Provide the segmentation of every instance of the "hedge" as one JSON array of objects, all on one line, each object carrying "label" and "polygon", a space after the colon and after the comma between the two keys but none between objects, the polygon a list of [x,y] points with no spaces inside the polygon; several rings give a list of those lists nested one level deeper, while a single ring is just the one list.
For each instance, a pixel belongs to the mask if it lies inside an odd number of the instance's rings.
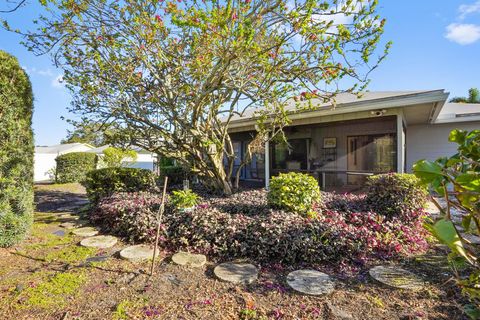
[{"label": "hedge", "polygon": [[20,66],[17,59],[9,54],[0,50],[0,175],[0,247],[5,247],[13,245],[22,240],[27,232],[32,222],[33,202],[33,156],[34,152],[33,133],[31,126],[33,109],[33,95],[30,81],[26,73]]},{"label": "hedge", "polygon": [[96,169],[97,162],[97,158],[96,154],[92,153],[82,152],[74,152],[61,155],[56,158],[56,170],[55,179],[56,183],[61,183],[82,182],[85,178],[87,173],[92,170]]},{"label": "hedge", "polygon": [[148,191],[156,190],[156,176],[152,171],[145,169],[117,167],[111,168],[104,168],[91,171],[87,174],[83,184],[85,186],[87,194],[90,200],[95,203],[104,197],[109,196],[116,192],[125,192]]}]

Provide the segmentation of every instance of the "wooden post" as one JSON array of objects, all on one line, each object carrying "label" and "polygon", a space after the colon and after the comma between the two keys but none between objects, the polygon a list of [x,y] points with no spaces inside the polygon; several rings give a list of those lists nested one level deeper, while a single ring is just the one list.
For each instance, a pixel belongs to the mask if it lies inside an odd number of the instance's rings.
[{"label": "wooden post", "polygon": [[155,242],[153,254],[152,263],[150,273],[150,278],[153,274],[153,272],[155,264],[156,255],[158,248],[159,234],[160,236],[161,221],[163,216],[165,199],[167,185],[168,181],[168,177],[166,176],[165,175],[163,190],[160,208],[157,214],[157,228]]}]

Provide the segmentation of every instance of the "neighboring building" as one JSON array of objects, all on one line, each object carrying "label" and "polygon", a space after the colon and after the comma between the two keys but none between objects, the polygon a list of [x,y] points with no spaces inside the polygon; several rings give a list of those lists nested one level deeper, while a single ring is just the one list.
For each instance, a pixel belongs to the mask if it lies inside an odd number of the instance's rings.
[{"label": "neighboring building", "polygon": [[[309,173],[317,177],[322,187],[360,186],[364,181],[366,176],[378,173],[393,172],[410,172],[413,163],[420,159],[435,159],[440,156],[452,155],[455,151],[455,144],[448,142],[448,133],[454,129],[472,130],[480,128],[480,104],[447,103],[448,94],[442,90],[420,91],[367,92],[360,98],[350,94],[340,94],[336,99],[336,106],[319,102],[315,109],[302,112],[296,112],[290,115],[291,123],[285,130],[290,146],[271,142],[266,144],[265,153],[255,155],[253,161],[241,171],[242,180],[262,181],[268,186],[270,177],[281,172],[296,171]],[[230,127],[230,132],[239,158],[243,155],[249,142],[255,134],[255,111],[232,120]]]},{"label": "neighboring building", "polygon": [[[138,147],[131,147],[137,153],[137,157],[136,161],[132,162],[125,161],[125,166],[135,168],[139,168],[148,169],[153,171],[155,166],[156,158],[154,154]],[[100,147],[89,150],[86,152],[96,153],[99,157],[103,157],[103,151],[110,146],[109,145],[105,145]]]},{"label": "neighboring building", "polygon": [[[109,146],[107,145],[96,148],[88,144],[82,143],[72,143],[68,144],[62,144],[51,146],[39,146],[35,147],[34,164],[34,182],[43,182],[52,181],[54,178],[54,172],[56,165],[55,159],[60,155],[73,152],[89,152],[96,153],[99,157],[103,156],[103,150]],[[137,151],[137,158],[135,162],[131,163],[126,163],[126,166],[136,168],[142,168],[152,170],[154,170],[155,156],[151,153],[139,148],[134,147],[133,150]]]},{"label": "neighboring building", "polygon": [[56,166],[56,157],[63,154],[74,152],[82,152],[90,150],[94,148],[93,146],[83,143],[71,143],[67,144],[62,144],[51,146],[39,146],[35,147],[34,162],[34,181],[37,182],[48,181],[53,180],[54,171]]}]

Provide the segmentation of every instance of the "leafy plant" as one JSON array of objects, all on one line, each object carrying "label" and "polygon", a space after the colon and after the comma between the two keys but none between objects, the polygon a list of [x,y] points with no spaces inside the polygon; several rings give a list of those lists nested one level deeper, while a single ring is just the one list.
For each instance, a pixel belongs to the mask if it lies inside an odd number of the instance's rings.
[{"label": "leafy plant", "polygon": [[10,246],[22,240],[29,229],[32,221],[33,205],[33,159],[34,149],[32,128],[33,98],[31,84],[27,74],[20,66],[17,59],[4,51],[0,50],[0,191],[0,247]]},{"label": "leafy plant", "polygon": [[475,269],[468,278],[458,281],[464,292],[468,294],[479,310],[480,304],[479,276],[480,270],[478,251],[468,244],[452,220],[453,211],[462,216],[462,228],[468,231],[473,227],[480,234],[480,129],[469,132],[461,130],[454,130],[450,133],[449,141],[457,143],[458,151],[454,156],[440,158],[435,161],[420,160],[414,164],[413,171],[417,177],[445,200],[446,205],[445,209],[432,197],[432,201],[440,208],[443,215],[439,220],[427,225],[428,230],[441,242],[447,245],[454,255],[461,257]]},{"label": "leafy plant", "polygon": [[88,172],[96,169],[97,163],[97,156],[95,153],[81,152],[66,153],[68,154],[59,155],[56,159],[56,166],[55,183],[62,183],[82,182],[85,178]]},{"label": "leafy plant", "polygon": [[267,198],[268,203],[271,207],[282,209],[296,213],[305,215],[309,214],[313,210],[313,206],[320,201],[320,189],[317,180],[313,177],[309,175],[300,173],[291,172],[289,173],[283,173],[271,179],[270,183],[270,187]]},{"label": "leafy plant", "polygon": [[135,162],[138,156],[134,150],[123,149],[112,147],[108,147],[103,151],[103,155],[100,160],[108,167],[112,168],[113,167],[123,167],[128,166],[128,163]]},{"label": "leafy plant", "polygon": [[365,200],[370,209],[375,212],[390,217],[410,217],[412,212],[419,211],[424,208],[427,200],[428,193],[425,187],[415,175],[411,174],[388,173],[388,174],[375,175],[367,178],[367,195]]},{"label": "leafy plant", "polygon": [[[312,219],[294,213],[268,208],[265,191],[254,190],[241,192],[229,197],[210,197],[202,194],[203,200],[194,211],[182,213],[169,204],[166,209],[162,225],[162,245],[171,249],[188,249],[194,252],[201,252],[215,258],[225,259],[248,258],[261,262],[271,262],[313,264],[323,262],[343,262],[362,264],[375,259],[390,259],[425,251],[428,246],[424,236],[428,233],[423,228],[423,216],[416,216],[406,220],[395,217],[389,220],[382,215],[366,211],[341,212],[335,209],[340,199],[346,199],[346,195],[324,194],[325,202],[322,206],[322,214]],[[101,226],[107,231],[126,237],[129,241],[154,241],[157,223],[156,213],[160,205],[161,198],[158,194],[146,193],[122,193],[101,199],[91,217],[92,221]],[[351,208],[360,207],[359,202],[363,201],[362,197],[349,194],[347,200],[352,202]]]},{"label": "leafy plant", "polygon": [[189,189],[186,190],[179,190],[173,191],[170,197],[169,197],[171,204],[177,208],[191,208],[198,204],[198,199],[199,199],[198,195]]},{"label": "leafy plant", "polygon": [[113,194],[117,192],[151,191],[156,189],[156,175],[151,171],[146,169],[114,167],[116,168],[104,168],[90,171],[83,182],[89,199],[93,202],[97,202],[102,198]]}]

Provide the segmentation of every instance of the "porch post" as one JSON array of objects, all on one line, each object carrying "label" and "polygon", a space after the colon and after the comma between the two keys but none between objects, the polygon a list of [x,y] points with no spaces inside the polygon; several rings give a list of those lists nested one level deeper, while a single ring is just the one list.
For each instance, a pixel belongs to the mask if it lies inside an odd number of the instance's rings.
[{"label": "porch post", "polygon": [[269,142],[268,139],[265,143],[265,157],[264,161],[265,169],[265,187],[268,191],[269,187],[270,173],[269,147]]},{"label": "porch post", "polygon": [[404,173],[404,163],[405,159],[404,158],[405,138],[403,132],[403,118],[402,114],[397,114],[397,172],[400,173]]}]

